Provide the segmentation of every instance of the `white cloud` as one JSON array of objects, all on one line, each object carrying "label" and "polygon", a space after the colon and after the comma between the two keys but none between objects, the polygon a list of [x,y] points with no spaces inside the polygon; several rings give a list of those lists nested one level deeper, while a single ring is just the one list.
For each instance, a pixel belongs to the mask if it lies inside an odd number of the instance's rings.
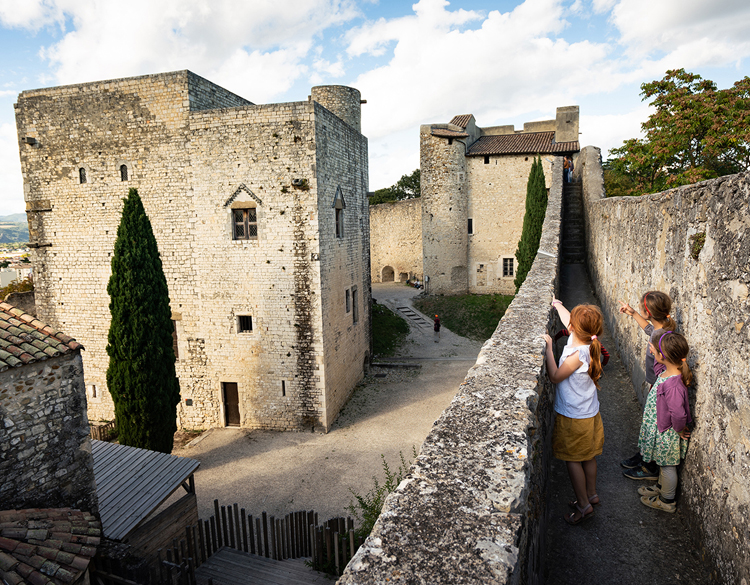
[{"label": "white cloud", "polygon": [[37,30],[42,27],[57,21],[61,22],[63,19],[61,10],[56,5],[55,0],[24,0],[20,2],[17,0],[0,0],[0,23],[7,27],[13,27],[26,28],[32,30]]},{"label": "white cloud", "polygon": [[5,123],[0,125],[0,175],[3,179],[2,190],[0,197],[0,215],[5,215],[23,212],[25,208],[23,196],[23,187],[16,129],[14,124]]},{"label": "white cloud", "polygon": [[702,0],[620,0],[612,10],[611,20],[621,34],[621,43],[625,45],[631,58],[639,59],[655,51],[673,54],[680,67],[693,68],[703,65],[724,64],[733,62],[742,57],[750,55],[750,4],[745,0],[713,0],[709,2]]},{"label": "white cloud", "polygon": [[641,124],[646,121],[653,110],[644,105],[636,109],[622,114],[593,115],[581,114],[580,123],[581,135],[579,139],[581,146],[593,145],[601,148],[602,157],[606,160],[610,149],[622,146],[624,139],[642,137]]}]

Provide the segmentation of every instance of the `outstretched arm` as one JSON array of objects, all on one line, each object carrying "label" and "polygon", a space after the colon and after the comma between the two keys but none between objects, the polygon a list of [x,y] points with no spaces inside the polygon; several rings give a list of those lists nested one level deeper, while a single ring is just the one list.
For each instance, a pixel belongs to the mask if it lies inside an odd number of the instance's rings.
[{"label": "outstretched arm", "polygon": [[621,304],[619,312],[633,317],[641,328],[644,329],[649,325],[649,323],[646,318],[628,304],[622,301],[617,301]]},{"label": "outstretched arm", "polygon": [[561,320],[565,328],[568,328],[570,320],[570,314],[568,310],[564,306],[560,300],[553,298],[552,304],[557,310]]},{"label": "outstretched arm", "polygon": [[574,353],[567,358],[559,368],[555,362],[552,346],[552,338],[545,333],[544,337],[546,344],[546,362],[549,379],[554,383],[559,383],[567,378],[584,363],[580,361],[578,352]]}]

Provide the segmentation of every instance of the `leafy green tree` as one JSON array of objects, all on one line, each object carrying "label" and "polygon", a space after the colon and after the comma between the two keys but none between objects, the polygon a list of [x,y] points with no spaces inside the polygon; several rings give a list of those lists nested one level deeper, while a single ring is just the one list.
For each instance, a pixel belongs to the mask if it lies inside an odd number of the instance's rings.
[{"label": "leafy green tree", "polygon": [[543,223],[546,212],[548,195],[541,157],[535,157],[527,184],[526,209],[524,218],[521,238],[515,255],[517,260],[516,276],[514,282],[517,293],[523,283],[532,265],[538,250],[541,237]]},{"label": "leafy green tree", "polygon": [[609,173],[605,172],[605,184],[608,195],[640,195],[729,174],[745,171],[750,168],[750,76],[739,80],[730,89],[718,90],[715,83],[683,69],[668,70],[663,80],[641,84],[643,100],[654,99],[650,103],[656,110],[642,126],[645,139],[629,139],[620,147],[609,151],[615,157],[609,161]]},{"label": "leafy green tree", "polygon": [[416,198],[420,197],[420,169],[417,169],[410,174],[404,175],[393,185],[389,187],[375,191],[369,201],[370,205],[374,205],[387,202],[408,199]]},{"label": "leafy green tree", "polygon": [[110,358],[107,374],[107,385],[114,401],[120,443],[167,453],[171,453],[176,425],[176,406],[180,401],[179,383],[175,373],[175,358],[172,335],[173,330],[167,285],[152,227],[136,189],[131,188],[125,201],[112,259],[112,272],[107,289],[110,296],[111,323],[108,336],[107,352]]}]

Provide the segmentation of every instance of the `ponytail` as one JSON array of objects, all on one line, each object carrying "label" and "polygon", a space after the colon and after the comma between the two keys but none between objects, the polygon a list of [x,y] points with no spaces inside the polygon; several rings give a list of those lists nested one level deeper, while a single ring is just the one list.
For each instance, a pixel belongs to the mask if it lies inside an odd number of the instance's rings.
[{"label": "ponytail", "polygon": [[590,361],[588,373],[598,389],[600,389],[598,381],[601,378],[603,369],[601,363],[602,346],[598,339],[595,335],[591,341],[590,348]]},{"label": "ponytail", "polygon": [[659,352],[667,362],[676,366],[680,372],[683,383],[688,386],[692,383],[693,377],[691,370],[686,361],[689,351],[689,346],[684,336],[671,330],[659,329],[653,332],[651,336],[651,343]]},{"label": "ponytail", "polygon": [[680,370],[682,380],[685,386],[690,386],[693,380],[693,376],[689,366],[688,366],[687,362],[684,358],[678,365],[678,369]]},{"label": "ponytail", "polygon": [[664,328],[668,330],[675,331],[677,331],[677,324],[675,320],[670,316],[672,315],[667,315],[665,319],[661,322],[664,323]]}]

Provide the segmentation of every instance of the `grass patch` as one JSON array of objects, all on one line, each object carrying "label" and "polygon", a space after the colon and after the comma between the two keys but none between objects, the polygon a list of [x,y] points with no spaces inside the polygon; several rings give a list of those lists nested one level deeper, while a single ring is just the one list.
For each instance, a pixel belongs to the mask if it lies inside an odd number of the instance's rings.
[{"label": "grass patch", "polygon": [[409,326],[407,322],[383,305],[379,304],[372,304],[372,321],[373,351],[376,356],[391,356],[405,339],[409,331]]},{"label": "grass patch", "polygon": [[430,317],[438,314],[443,325],[456,334],[475,340],[483,341],[489,338],[495,330],[499,321],[502,317],[513,299],[513,295],[502,295],[498,294],[484,295],[469,294],[452,296],[430,296],[415,300],[414,304],[421,312]]}]

